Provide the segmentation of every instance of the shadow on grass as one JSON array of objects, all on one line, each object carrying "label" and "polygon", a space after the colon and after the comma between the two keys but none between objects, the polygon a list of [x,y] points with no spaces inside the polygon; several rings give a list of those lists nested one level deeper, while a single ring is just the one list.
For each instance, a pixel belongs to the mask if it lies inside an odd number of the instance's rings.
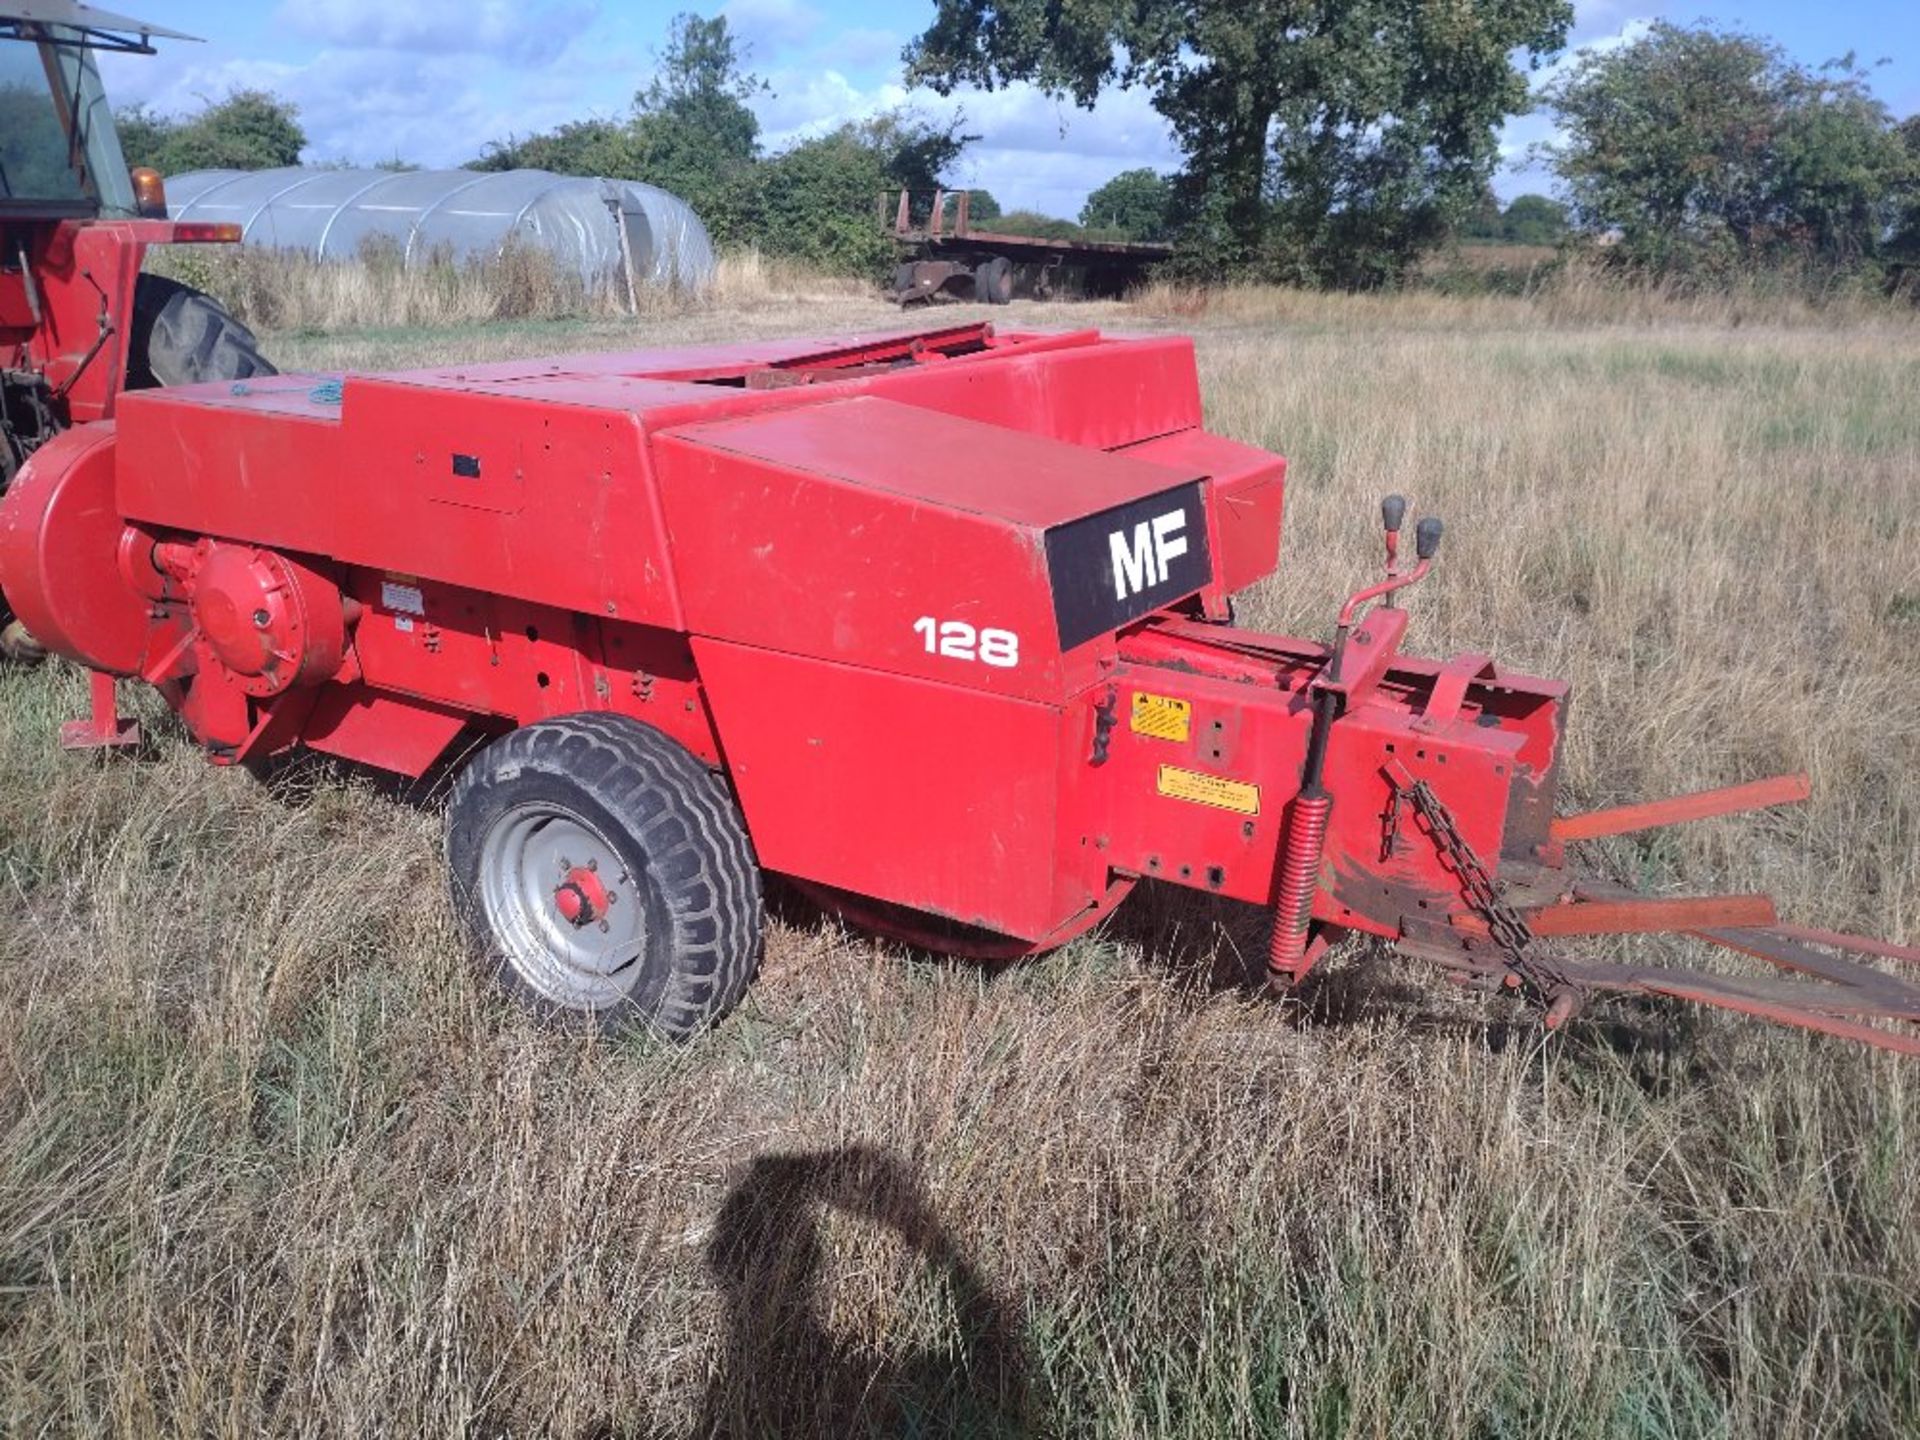
[{"label": "shadow on grass", "polygon": [[[856,1146],[827,1151],[763,1155],[753,1162],[722,1203],[706,1257],[725,1294],[728,1331],[719,1369],[707,1392],[697,1436],[826,1435],[1023,1436],[1032,1433],[1027,1355],[1018,1321],[948,1234],[917,1175],[899,1159],[876,1147]],[[883,1347],[835,1331],[827,1322],[819,1291],[836,1261],[820,1221],[827,1210],[858,1218],[889,1232],[946,1284],[952,1303],[952,1326],[940,1344]]]}]

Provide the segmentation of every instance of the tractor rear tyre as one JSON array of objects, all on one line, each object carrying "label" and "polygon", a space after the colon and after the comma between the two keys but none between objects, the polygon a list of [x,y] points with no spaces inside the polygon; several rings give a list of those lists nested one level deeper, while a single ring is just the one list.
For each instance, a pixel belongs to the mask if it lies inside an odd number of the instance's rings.
[{"label": "tractor rear tyre", "polygon": [[673,740],[628,717],[593,712],[553,719],[518,729],[488,745],[460,774],[448,808],[446,844],[456,908],[480,962],[514,998],[548,1019],[589,1022],[610,1033],[642,1028],[679,1040],[716,1021],[737,1005],[758,967],[763,942],[760,871],[739,813],[725,783]]},{"label": "tractor rear tyre", "polygon": [[[237,382],[279,373],[260,352],[254,335],[211,296],[166,277],[144,273],[138,276],[130,328],[126,388],[141,389],[219,381]],[[0,600],[0,658],[22,665],[36,664],[46,656],[44,650]],[[11,454],[0,476],[0,494],[12,478]]]},{"label": "tractor rear tyre", "polygon": [[143,274],[138,277],[131,327],[127,379],[128,389],[187,385],[215,381],[235,382],[279,373],[261,353],[253,333],[211,296],[161,275]]},{"label": "tractor rear tyre", "polygon": [[1013,268],[1011,262],[1003,256],[995,256],[981,263],[974,271],[974,290],[976,302],[993,305],[1006,305],[1013,299]]},{"label": "tractor rear tyre", "polygon": [[13,618],[5,609],[4,602],[0,600],[0,658],[22,665],[36,664],[45,659],[46,651],[17,618]]}]

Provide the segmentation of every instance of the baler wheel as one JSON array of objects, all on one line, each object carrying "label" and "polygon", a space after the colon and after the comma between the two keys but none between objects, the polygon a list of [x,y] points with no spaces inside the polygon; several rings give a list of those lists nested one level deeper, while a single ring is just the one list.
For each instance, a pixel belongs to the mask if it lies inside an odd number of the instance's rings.
[{"label": "baler wheel", "polygon": [[194,384],[210,381],[238,381],[278,374],[277,369],[262,355],[253,333],[212,296],[155,273],[138,276],[129,341],[127,383],[133,389]]},{"label": "baler wheel", "polygon": [[758,967],[763,942],[760,873],[740,815],[725,784],[678,743],[628,717],[596,712],[563,717],[520,728],[486,746],[459,776],[449,805],[446,842],[457,909],[478,957],[508,993],[546,1018],[587,1020],[610,1032],[641,1028],[681,1039],[719,1019],[737,1004]]}]

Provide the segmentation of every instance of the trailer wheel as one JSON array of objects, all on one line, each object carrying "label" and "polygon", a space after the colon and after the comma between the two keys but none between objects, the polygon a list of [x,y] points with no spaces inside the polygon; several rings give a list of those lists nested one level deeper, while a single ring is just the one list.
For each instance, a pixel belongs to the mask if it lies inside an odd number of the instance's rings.
[{"label": "trailer wheel", "polygon": [[185,385],[214,381],[237,381],[279,373],[261,353],[253,333],[213,297],[164,276],[142,273],[137,281],[129,341],[127,380],[130,389]]},{"label": "trailer wheel", "polygon": [[974,289],[976,302],[994,305],[1010,304],[1013,294],[1013,270],[1011,262],[1003,256],[995,256],[984,261],[974,270]]},{"label": "trailer wheel", "polygon": [[761,877],[743,823],[725,784],[679,744],[630,718],[600,712],[559,718],[524,727],[491,743],[467,766],[454,787],[447,818],[447,850],[457,909],[477,955],[509,994],[548,1018],[589,1021],[610,1032],[644,1027],[675,1039],[688,1036],[732,1010],[756,972],[762,948]]}]

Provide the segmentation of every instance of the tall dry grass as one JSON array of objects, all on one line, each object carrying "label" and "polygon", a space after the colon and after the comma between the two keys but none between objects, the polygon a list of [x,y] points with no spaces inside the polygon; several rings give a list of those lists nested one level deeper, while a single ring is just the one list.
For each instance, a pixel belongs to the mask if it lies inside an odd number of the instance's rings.
[{"label": "tall dry grass", "polygon": [[461,260],[439,253],[409,267],[397,250],[369,246],[356,260],[322,262],[304,254],[247,246],[174,246],[149,251],[148,268],[219,296],[246,325],[265,331],[328,333],[358,330],[434,330],[506,321],[597,320],[607,322],[648,322],[681,315],[726,313],[824,298],[871,294],[872,286],[747,249],[722,253],[707,284],[697,290],[643,285],[630,294],[623,281],[589,282],[533,248],[512,245],[491,258]]},{"label": "tall dry grass", "polygon": [[[499,1003],[463,964],[440,889],[433,810],[312,769],[267,786],[205,767],[150,705],[158,759],[99,768],[54,753],[53,730],[83,699],[71,671],[9,676],[0,700],[0,1071],[0,1428],[11,1434],[1740,1436],[1913,1434],[1920,1407],[1920,1070],[1896,1058],[1670,1006],[1619,1004],[1550,1041],[1525,1016],[1437,993],[1421,970],[1367,952],[1340,955],[1303,1003],[1276,1011],[1221,983],[1260,942],[1257,914],[1143,894],[1104,936],[998,976],[894,953],[790,903],[778,908],[765,971],[741,1013],[685,1048],[593,1044],[542,1030]],[[1374,503],[1395,488],[1450,522],[1440,570],[1411,603],[1420,648],[1478,648],[1573,681],[1569,799],[1597,803],[1809,764],[1818,790],[1809,807],[1612,844],[1593,863],[1656,888],[1771,886],[1798,915],[1912,940],[1920,930],[1920,563],[1913,558],[1920,332],[1910,327],[1543,317],[1509,302],[1316,300],[1236,293],[1190,316],[1115,306],[991,312],[998,322],[1194,327],[1213,427],[1294,457],[1282,571],[1246,599],[1249,619],[1323,634],[1337,596],[1375,568]],[[274,335],[273,350],[298,365],[898,323],[869,299],[825,296],[750,311],[397,337]]]},{"label": "tall dry grass", "polygon": [[1480,331],[1522,327],[1589,329],[1889,328],[1904,332],[1915,322],[1912,294],[1889,295],[1843,277],[1815,279],[1758,272],[1710,287],[1673,280],[1635,279],[1577,259],[1561,263],[1527,262],[1524,247],[1502,247],[1524,252],[1500,257],[1513,273],[1515,293],[1497,293],[1447,281],[1450,275],[1470,279],[1477,266],[1472,251],[1438,259],[1422,285],[1404,291],[1357,295],[1259,285],[1198,286],[1162,280],[1143,285],[1129,298],[1145,314],[1205,323],[1349,329],[1355,326]]}]

